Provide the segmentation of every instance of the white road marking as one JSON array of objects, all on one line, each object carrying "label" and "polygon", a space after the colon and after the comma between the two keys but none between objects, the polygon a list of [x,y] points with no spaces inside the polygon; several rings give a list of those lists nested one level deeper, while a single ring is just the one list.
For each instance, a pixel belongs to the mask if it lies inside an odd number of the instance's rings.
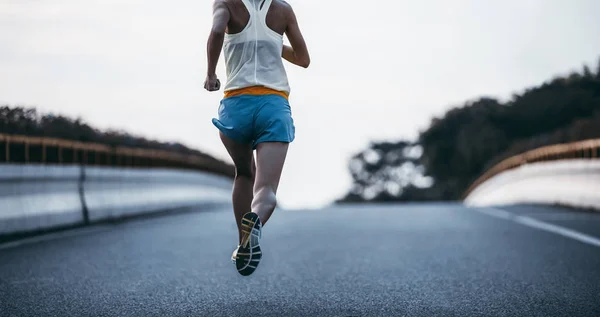
[{"label": "white road marking", "polygon": [[34,237],[19,240],[0,244],[0,250],[9,249],[25,245],[37,243],[44,242],[65,238],[83,235],[109,230],[109,226],[96,226],[90,227],[70,230],[62,232],[52,233]]},{"label": "white road marking", "polygon": [[499,209],[487,208],[483,209],[477,208],[476,210],[482,213],[495,217],[507,220],[512,220],[513,217],[514,219],[514,214],[512,214],[504,210]]},{"label": "white road marking", "polygon": [[596,221],[600,222],[600,217],[598,217],[600,213],[584,213],[578,214],[580,213],[566,212],[553,212],[549,213],[544,212],[544,213],[535,213],[535,219],[546,221],[556,220],[557,221],[582,221],[580,220],[589,221]]},{"label": "white road marking", "polygon": [[549,232],[573,239],[593,246],[600,247],[600,239],[577,231],[541,221],[529,217],[516,215],[501,209],[493,208],[473,208],[479,212],[494,217],[512,221],[529,227]]}]

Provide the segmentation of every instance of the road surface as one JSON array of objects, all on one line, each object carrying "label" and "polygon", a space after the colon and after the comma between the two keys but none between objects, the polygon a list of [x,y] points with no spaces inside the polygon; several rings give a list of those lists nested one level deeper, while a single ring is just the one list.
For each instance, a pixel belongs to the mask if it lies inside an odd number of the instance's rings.
[{"label": "road surface", "polygon": [[[256,272],[250,277],[239,276],[229,259],[237,238],[231,211],[216,209],[129,221],[114,225],[101,225],[0,246],[0,316],[392,316],[600,316],[600,247],[593,244],[600,235],[600,214],[584,213],[557,208],[528,207],[522,206],[488,210],[470,209],[458,204],[414,204],[393,206],[341,206],[309,211],[278,211],[264,229],[262,242],[263,260]],[[512,219],[507,214],[536,220],[552,225],[542,228]],[[561,228],[591,239],[587,241],[561,233]]]}]

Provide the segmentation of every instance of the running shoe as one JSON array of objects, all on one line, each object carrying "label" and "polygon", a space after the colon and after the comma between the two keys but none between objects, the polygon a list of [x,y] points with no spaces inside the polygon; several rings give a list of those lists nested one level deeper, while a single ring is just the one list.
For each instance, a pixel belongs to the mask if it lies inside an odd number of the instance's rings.
[{"label": "running shoe", "polygon": [[259,243],[261,236],[262,227],[261,222],[257,214],[252,212],[244,215],[241,222],[243,238],[241,243],[237,250],[236,257],[236,267],[239,273],[244,276],[247,276],[253,273],[256,269],[262,257],[261,249]]}]

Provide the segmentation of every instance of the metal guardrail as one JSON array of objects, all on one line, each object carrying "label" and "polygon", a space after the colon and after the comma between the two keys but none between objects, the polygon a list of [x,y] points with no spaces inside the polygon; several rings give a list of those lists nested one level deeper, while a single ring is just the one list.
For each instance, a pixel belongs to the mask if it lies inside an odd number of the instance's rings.
[{"label": "metal guardrail", "polygon": [[495,176],[503,172],[528,164],[537,162],[552,161],[571,159],[600,159],[600,139],[592,139],[583,141],[546,146],[535,149],[506,159],[497,164],[480,176],[467,190],[463,196],[463,200],[476,188],[483,183]]},{"label": "metal guardrail", "polygon": [[0,243],[33,234],[88,225],[106,221],[112,221],[133,216],[163,212],[167,213],[182,208],[227,204],[231,203],[231,188],[233,179],[223,175],[202,171],[193,171],[182,169],[164,169],[72,165],[8,163],[0,165]]},{"label": "metal guardrail", "polygon": [[134,148],[119,146],[113,147],[102,144],[80,142],[54,138],[36,137],[17,135],[0,134],[0,163],[31,163],[64,165],[73,164],[92,166],[128,167],[133,168],[153,168],[158,167],[200,170],[232,177],[234,173],[233,167],[212,159],[196,155],[189,155],[162,150]]}]

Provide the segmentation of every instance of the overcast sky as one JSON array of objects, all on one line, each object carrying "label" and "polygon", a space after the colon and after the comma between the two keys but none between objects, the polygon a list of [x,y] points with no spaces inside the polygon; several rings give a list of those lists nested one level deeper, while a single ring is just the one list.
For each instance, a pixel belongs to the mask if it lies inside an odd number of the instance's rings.
[{"label": "overcast sky", "polygon": [[[307,71],[286,63],[292,89],[290,101],[296,125],[297,139],[291,147],[282,179],[279,196],[284,207],[316,207],[327,203],[344,194],[351,184],[346,162],[351,155],[367,146],[369,141],[414,138],[431,120],[451,107],[483,95],[505,99],[529,86],[536,85],[554,76],[580,69],[584,63],[596,67],[600,52],[600,0],[426,0],[416,1],[394,0],[351,1],[347,0],[288,0],[295,10],[311,53],[312,63]],[[136,134],[165,141],[177,141],[228,160],[212,122],[223,93],[208,93],[202,89],[206,66],[206,42],[211,20],[212,0],[0,0],[0,103],[35,106],[42,111],[80,117],[100,129],[117,128]],[[224,66],[221,58],[217,73],[224,82]]]}]

